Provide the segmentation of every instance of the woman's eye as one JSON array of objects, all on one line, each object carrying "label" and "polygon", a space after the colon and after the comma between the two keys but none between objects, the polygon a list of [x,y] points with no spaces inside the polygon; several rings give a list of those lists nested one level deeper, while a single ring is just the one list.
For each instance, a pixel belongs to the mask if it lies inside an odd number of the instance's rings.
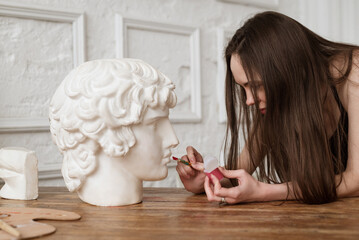
[{"label": "woman's eye", "polygon": [[258,82],[253,82],[255,83],[251,83],[251,87],[256,88],[258,88],[262,86],[262,83]]}]

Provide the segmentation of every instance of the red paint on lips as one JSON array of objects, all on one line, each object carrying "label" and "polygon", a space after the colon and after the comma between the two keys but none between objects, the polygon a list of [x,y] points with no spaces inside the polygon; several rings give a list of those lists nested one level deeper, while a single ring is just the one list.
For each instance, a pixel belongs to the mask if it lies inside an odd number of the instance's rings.
[{"label": "red paint on lips", "polygon": [[262,112],[260,113],[265,114],[266,113],[266,109],[264,108],[259,110]]}]

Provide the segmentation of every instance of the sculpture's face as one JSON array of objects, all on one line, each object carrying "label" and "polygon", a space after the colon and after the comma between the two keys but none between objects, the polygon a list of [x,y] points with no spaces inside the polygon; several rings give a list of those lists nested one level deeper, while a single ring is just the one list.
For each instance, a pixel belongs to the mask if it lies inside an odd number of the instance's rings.
[{"label": "sculpture's face", "polygon": [[136,177],[141,180],[159,180],[164,178],[167,176],[168,170],[166,165],[170,162],[171,149],[177,146],[179,142],[170,122],[168,118],[168,109],[162,110],[158,108],[153,109],[149,108],[148,109],[144,116],[143,121],[139,124],[132,126],[132,130],[136,139],[136,143],[125,156],[123,160],[123,164],[126,169]]}]

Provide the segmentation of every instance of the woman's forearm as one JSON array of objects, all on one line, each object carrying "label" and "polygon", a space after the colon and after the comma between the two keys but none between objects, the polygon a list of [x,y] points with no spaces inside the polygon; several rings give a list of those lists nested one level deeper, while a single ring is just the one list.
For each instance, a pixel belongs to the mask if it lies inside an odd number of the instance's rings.
[{"label": "woman's forearm", "polygon": [[[266,201],[285,200],[292,200],[295,198],[291,190],[288,195],[288,188],[286,183],[274,184],[262,183],[261,181],[261,186],[262,190],[261,191],[262,195],[261,197],[262,201]],[[291,183],[287,183],[289,184],[289,188],[291,189]]]},{"label": "woman's forearm", "polygon": [[354,197],[359,196],[359,174],[354,171],[344,171],[342,177],[339,175],[336,176],[337,191],[337,194],[339,198],[344,197]]},{"label": "woman's forearm", "polygon": [[[287,200],[291,200],[295,199],[292,189],[292,184],[293,183],[289,182],[289,195],[288,192],[288,188],[286,183],[277,184],[273,184],[261,183],[261,191],[262,195],[260,196],[263,202],[264,201]],[[340,175],[336,175],[336,184],[338,185],[337,190],[337,194],[339,198],[348,197],[354,197],[359,196],[359,177],[355,173],[349,172],[344,172],[342,176],[342,180],[340,182]]]}]

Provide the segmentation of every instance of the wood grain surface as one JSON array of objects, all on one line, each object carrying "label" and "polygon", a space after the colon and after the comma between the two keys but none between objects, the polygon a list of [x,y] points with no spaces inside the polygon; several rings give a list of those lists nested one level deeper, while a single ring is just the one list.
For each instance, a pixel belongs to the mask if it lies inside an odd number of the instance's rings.
[{"label": "wood grain surface", "polygon": [[298,203],[294,201],[241,204],[235,205],[222,205],[208,202],[205,195],[194,195],[183,189],[173,188],[145,188],[143,202],[139,204],[119,207],[103,207],[93,206],[83,202],[78,198],[76,193],[69,193],[66,188],[42,187],[39,191],[39,199],[28,201],[0,199],[2,207],[25,207],[48,208],[69,211],[80,214],[82,218],[76,221],[60,221],[40,220],[39,222],[48,223],[56,227],[57,231],[53,234],[40,238],[44,239],[134,239],[205,239],[359,239],[359,198],[346,198],[333,203],[319,205],[309,205]]}]

